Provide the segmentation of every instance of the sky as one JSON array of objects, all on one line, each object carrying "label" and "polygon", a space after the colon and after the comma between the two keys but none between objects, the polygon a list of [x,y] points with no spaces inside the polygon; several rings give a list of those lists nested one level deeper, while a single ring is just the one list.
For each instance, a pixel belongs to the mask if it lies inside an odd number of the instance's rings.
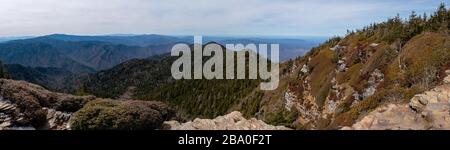
[{"label": "sky", "polygon": [[227,36],[234,35],[295,36],[323,36],[344,35],[348,29],[357,29],[374,22],[381,22],[398,14],[405,19],[413,10],[420,14],[434,12],[440,3],[450,4],[448,0],[329,0],[0,0],[0,36],[34,36],[58,33],[65,34],[88,35],[123,34],[155,34],[178,35],[223,35]]}]

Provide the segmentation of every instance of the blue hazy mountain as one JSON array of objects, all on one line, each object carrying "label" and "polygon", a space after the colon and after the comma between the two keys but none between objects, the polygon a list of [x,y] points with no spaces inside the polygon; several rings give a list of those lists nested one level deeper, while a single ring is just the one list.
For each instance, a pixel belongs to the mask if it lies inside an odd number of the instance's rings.
[{"label": "blue hazy mountain", "polygon": [[[116,65],[131,59],[138,58],[145,58],[170,52],[173,45],[177,43],[184,43],[193,44],[193,36],[172,36],[152,34],[144,35],[114,35],[92,36],[69,35],[63,34],[54,34],[39,37],[15,40],[0,43],[0,60],[3,60],[5,64],[19,64],[28,67],[49,67],[65,69],[74,73],[90,73],[111,68]],[[280,44],[280,60],[282,61],[294,58],[302,55],[311,48],[318,45],[319,41],[306,39],[271,37],[235,37],[205,36],[203,43],[216,42],[220,44]]]},{"label": "blue hazy mountain", "polygon": [[81,77],[81,75],[72,73],[73,72],[63,69],[59,68],[45,67],[27,67],[17,64],[7,64],[3,66],[7,71],[8,76],[15,80],[22,80],[41,85],[42,86],[50,90],[58,91],[67,93],[71,93],[75,91],[75,87],[80,83],[79,80]]},{"label": "blue hazy mountain", "polygon": [[266,37],[243,37],[239,38],[227,37],[206,37],[206,42],[218,42],[218,43],[223,45],[228,44],[245,44],[243,45],[252,44],[257,44],[255,45],[264,44],[268,44],[268,47],[270,47],[269,44],[279,44],[280,56],[279,60],[284,61],[298,57],[303,55],[313,47],[314,47],[318,45],[323,41],[313,40],[288,38]]},{"label": "blue hazy mountain", "polygon": [[147,46],[160,45],[178,43],[192,43],[193,39],[191,36],[170,36],[153,34],[143,35],[121,34],[110,35],[98,36],[84,36],[76,35],[56,34],[39,37],[39,39],[51,39],[56,40],[76,42],[85,41],[92,41],[105,42],[117,44],[121,44],[131,46]]},{"label": "blue hazy mountain", "polygon": [[[229,36],[205,36],[203,40],[204,43],[212,42],[216,42],[222,44],[280,44],[280,60],[283,61],[287,60],[303,55],[307,51],[313,47],[321,43],[327,39],[326,37],[294,37],[272,36],[262,36],[260,37],[256,36],[252,37],[236,36],[237,37]],[[193,43],[193,36],[173,36],[153,34],[142,35],[124,34],[119,34],[99,36],[82,36],[76,35],[56,34],[45,36],[39,38],[45,39],[49,39],[65,41],[77,42],[84,41],[97,41],[106,42],[131,46],[150,46],[171,44],[178,43]]]},{"label": "blue hazy mountain", "polygon": [[[247,36],[249,37],[241,36],[204,36],[203,43],[216,42],[224,45],[228,44],[280,44],[280,60],[283,61],[291,59],[296,57],[301,56],[306,52],[313,47],[318,45],[323,42],[328,38],[326,37],[308,37],[304,36],[294,37],[272,36]],[[95,41],[108,42],[117,44],[121,44],[131,46],[150,46],[171,44],[178,43],[193,43],[193,36],[173,36],[153,34],[140,35],[126,34],[118,34],[99,36],[82,36],[74,35],[56,34],[45,36],[39,38],[67,41],[77,42],[82,41]]]},{"label": "blue hazy mountain", "polygon": [[[46,36],[22,40],[17,40],[0,43],[0,59],[4,61],[5,64],[18,64],[30,67],[52,67],[65,69],[75,73],[87,73],[110,68],[118,64],[133,58],[146,58],[151,56],[170,52],[170,50],[174,43],[169,43],[170,40],[167,40],[161,44],[150,44],[146,46],[133,46],[134,44],[128,43],[124,40],[116,41],[118,42],[103,40],[102,42],[103,37],[87,37],[77,36],[55,35],[49,35],[51,36]],[[139,43],[139,40],[128,40],[131,41],[136,41],[133,43]]]},{"label": "blue hazy mountain", "polygon": [[10,37],[0,37],[0,43],[1,43],[14,40],[26,39],[33,38],[33,36],[14,36]]}]

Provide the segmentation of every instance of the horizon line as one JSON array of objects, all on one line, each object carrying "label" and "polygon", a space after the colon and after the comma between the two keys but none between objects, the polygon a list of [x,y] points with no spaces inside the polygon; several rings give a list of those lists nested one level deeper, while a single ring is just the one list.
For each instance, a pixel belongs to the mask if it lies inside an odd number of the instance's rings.
[{"label": "horizon line", "polygon": [[99,36],[115,36],[119,37],[121,36],[125,37],[140,36],[149,36],[153,35],[160,36],[172,36],[176,37],[189,36],[193,36],[214,37],[237,37],[256,38],[260,37],[281,38],[285,37],[298,38],[324,38],[336,36],[342,36],[340,35],[285,35],[281,34],[277,35],[259,34],[250,34],[246,35],[242,34],[204,34],[206,35],[198,34],[171,34],[149,33],[122,33],[100,34],[82,34],[62,33],[53,33],[49,34],[29,35],[0,35],[0,38],[26,38],[24,37],[32,38],[39,37],[56,35],[77,36],[93,36],[91,37]]}]

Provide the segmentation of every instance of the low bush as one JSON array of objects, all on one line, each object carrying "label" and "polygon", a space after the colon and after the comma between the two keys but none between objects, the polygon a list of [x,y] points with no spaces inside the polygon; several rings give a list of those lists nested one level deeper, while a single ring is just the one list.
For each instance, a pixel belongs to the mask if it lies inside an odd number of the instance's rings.
[{"label": "low bush", "polygon": [[96,100],[85,104],[87,105],[74,114],[70,121],[71,127],[75,130],[134,130],[159,129],[162,125],[162,123],[173,115],[172,111],[163,103],[146,101],[125,101],[103,100]]}]

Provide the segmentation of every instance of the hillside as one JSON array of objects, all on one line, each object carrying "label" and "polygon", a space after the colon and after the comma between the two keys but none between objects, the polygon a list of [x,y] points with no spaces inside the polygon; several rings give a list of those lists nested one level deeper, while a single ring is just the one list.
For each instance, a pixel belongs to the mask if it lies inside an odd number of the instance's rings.
[{"label": "hillside", "polygon": [[0,58],[7,64],[20,64],[24,66],[35,67],[52,67],[65,69],[73,72],[74,73],[87,73],[110,68],[118,64],[133,58],[145,58],[150,56],[169,52],[173,44],[148,46],[149,47],[132,46],[96,41],[66,41],[56,40],[46,37],[39,37],[31,39],[12,41],[0,44]]},{"label": "hillside", "polygon": [[11,79],[17,80],[21,80],[29,82],[36,84],[41,85],[46,88],[53,91],[58,91],[66,93],[74,93],[77,89],[80,83],[80,79],[84,76],[83,75],[75,74],[67,70],[59,68],[55,68],[35,67],[36,68],[31,67],[27,67],[17,64],[6,64],[4,66],[8,73]]},{"label": "hillside", "polygon": [[278,91],[264,93],[261,111],[263,118],[268,121],[272,120],[281,114],[294,111],[298,113],[298,117],[290,124],[298,129],[338,129],[344,126],[350,126],[368,113],[380,106],[388,104],[407,103],[415,95],[440,85],[445,75],[444,71],[450,67],[450,12],[442,4],[434,15],[421,17],[413,13],[408,20],[402,20],[397,16],[385,22],[371,25],[360,30],[349,32],[344,38],[336,37],[313,49],[303,57],[285,64],[287,73],[283,75],[281,86]]},{"label": "hillside", "polygon": [[151,86],[156,87],[163,83],[170,82],[171,75],[170,70],[171,64],[177,58],[172,58],[166,54],[162,56],[156,56],[151,58],[145,59],[135,59],[127,61],[107,70],[100,71],[96,73],[89,76],[86,80],[83,88],[90,93],[98,96],[105,97],[115,98],[119,96],[125,92],[128,87],[135,86],[140,86],[143,84],[147,84]]},{"label": "hillside", "polygon": [[[200,80],[173,80],[170,70],[172,63],[178,57],[172,57],[167,55],[163,55],[141,60],[137,59],[125,62],[111,69],[102,71],[92,75],[89,78],[85,83],[83,88],[89,93],[102,97],[116,98],[125,93],[131,88],[135,89],[131,96],[136,99],[161,101],[166,102],[178,110],[181,115],[187,118],[200,117],[212,118],[224,114],[233,110],[242,110],[245,116],[253,116],[258,110],[260,97],[262,93],[255,89],[259,86],[259,80],[208,80],[204,79]],[[207,56],[202,60],[207,60]]]},{"label": "hillside", "polygon": [[[29,39],[12,41],[4,43],[0,43],[0,59],[7,65],[6,67],[10,72],[11,79],[22,80],[41,85],[51,90],[68,93],[73,93],[79,89],[78,82],[87,74],[97,72],[97,71],[111,68],[116,65],[131,59],[140,58],[146,58],[151,56],[169,52],[173,44],[157,45],[144,47],[136,46],[131,46],[95,41],[66,41],[58,40],[46,36]],[[90,40],[82,38],[79,40]]]},{"label": "hillside", "polygon": [[75,72],[93,72],[93,69],[74,60],[63,54],[54,47],[48,44],[44,43],[35,42],[31,43],[13,42],[9,42],[5,43],[0,43],[0,59],[6,64],[20,64],[25,66],[36,67],[49,67],[64,68],[70,71]]}]

